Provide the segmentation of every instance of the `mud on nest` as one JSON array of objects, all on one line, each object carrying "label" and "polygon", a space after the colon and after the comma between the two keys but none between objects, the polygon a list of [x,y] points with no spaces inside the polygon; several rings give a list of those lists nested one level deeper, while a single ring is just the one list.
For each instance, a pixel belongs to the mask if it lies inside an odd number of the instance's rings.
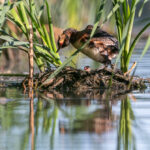
[{"label": "mud on nest", "polygon": [[[65,67],[61,72],[46,85],[42,87],[42,89],[47,90],[57,89],[58,90],[75,90],[79,91],[81,90],[83,91],[89,89],[106,89],[110,88],[113,90],[118,90],[122,91],[131,90],[142,88],[146,88],[145,83],[144,85],[144,80],[138,77],[124,76],[124,74],[120,71],[122,70],[116,69],[115,71],[111,69],[106,68],[97,70],[86,71],[84,70],[77,69],[70,67]],[[34,79],[34,84],[37,86],[41,85],[54,71],[55,70],[50,70],[46,72],[41,74],[37,74],[35,78]],[[23,83],[27,83],[26,81]],[[132,77],[132,81],[131,79]]]}]

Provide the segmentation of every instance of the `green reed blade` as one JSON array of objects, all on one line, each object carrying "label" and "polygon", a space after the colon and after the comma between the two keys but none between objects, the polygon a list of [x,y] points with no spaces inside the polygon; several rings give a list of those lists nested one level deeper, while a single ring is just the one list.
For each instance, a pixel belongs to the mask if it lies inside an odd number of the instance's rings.
[{"label": "green reed blade", "polygon": [[[59,60],[56,59],[50,55],[47,51],[42,48],[38,46],[35,46],[34,49],[34,53],[37,54],[35,55],[40,57],[36,58],[35,57],[36,63],[37,61],[41,61],[40,64],[38,62],[38,67],[42,69],[39,70],[43,71],[44,67],[43,69],[44,65],[43,63],[45,62],[50,63],[57,67],[59,66]],[[38,60],[36,60],[36,59],[40,59]]]},{"label": "green reed blade", "polygon": [[[119,53],[115,62],[115,66],[117,64],[121,56],[121,55],[123,52],[125,45],[127,33],[129,26],[129,19],[128,22],[127,22],[125,27],[124,28],[122,32],[121,43],[120,42],[121,46],[120,44],[120,49]],[[124,65],[124,64],[125,63],[121,64]]]},{"label": "green reed blade", "polygon": [[128,54],[130,46],[131,38],[133,26],[135,14],[135,12],[134,10],[131,14],[129,22],[129,25],[126,38],[125,49],[125,57],[124,55],[126,61]]},{"label": "green reed blade", "polygon": [[[23,31],[26,36],[26,29],[21,19],[21,16],[18,15],[18,13],[14,7],[13,6],[10,10],[10,12],[9,10],[6,16],[14,23]],[[12,4],[11,5],[18,6],[18,4],[20,5],[22,2],[23,1],[19,0],[19,3],[17,3],[17,5],[15,5],[16,2]]]},{"label": "green reed blade", "polygon": [[[55,60],[51,59],[51,55],[50,57],[48,53],[44,54],[46,53],[42,51],[44,50],[40,47],[36,47],[36,49],[34,49],[34,52],[41,56],[43,59],[42,58],[43,62],[45,62],[50,63],[54,65],[56,67],[60,66],[58,64],[58,63],[55,62]],[[39,65],[39,67],[40,67],[40,66]]]},{"label": "green reed blade", "polygon": [[[147,40],[146,44],[141,54],[140,58],[137,62],[137,63],[136,67],[135,67],[131,77],[132,77],[130,80],[131,82],[134,76],[139,63],[142,59],[146,53],[149,49],[150,45],[150,35]],[[130,88],[130,83],[129,86]]]},{"label": "green reed blade", "polygon": [[142,52],[141,57],[140,55],[140,60],[141,60],[148,50],[150,46],[150,35],[147,40],[146,44],[143,51]]},{"label": "green reed blade", "polygon": [[138,15],[138,17],[141,17],[143,10],[143,9],[145,5],[149,0],[144,0],[140,8]]},{"label": "green reed blade", "polygon": [[46,50],[49,50],[49,48],[45,46],[35,43],[34,43],[38,49],[37,53],[41,53],[47,57],[48,57],[54,62],[58,65],[57,66],[61,64],[60,59],[55,55],[57,54],[52,51],[52,53],[50,53]]},{"label": "green reed blade", "polygon": [[[115,13],[115,19],[117,28],[118,38],[119,43],[121,43],[122,31],[123,26],[121,14],[120,16],[120,10],[118,9]],[[114,3],[113,5],[115,5]]]},{"label": "green reed blade", "polygon": [[53,28],[52,19],[50,11],[50,6],[48,4],[47,0],[44,2],[46,2],[46,6],[48,18],[49,31],[50,33],[51,44],[54,52],[57,52],[57,49],[55,41],[54,33]]},{"label": "green reed blade", "polygon": [[44,36],[46,43],[45,42],[46,46],[47,46],[51,49],[48,50],[53,51],[53,49],[51,43],[50,38],[46,29],[45,25],[42,23],[41,22],[41,26],[43,30]]},{"label": "green reed blade", "polygon": [[[61,62],[59,58],[58,60],[58,55],[57,54],[53,52],[50,39],[49,38],[48,33],[44,25],[42,24],[41,23],[42,29],[41,28],[39,23],[38,20],[36,20],[37,17],[36,16],[32,16],[28,10],[27,9],[28,15],[29,15],[31,19],[33,24],[39,33],[41,38],[42,38],[43,41],[46,46],[43,45],[42,47],[45,48],[47,46],[49,46],[50,48],[47,47],[47,51],[48,50],[50,54],[49,55],[50,59],[52,59],[52,61],[59,65],[60,63],[61,65]],[[45,51],[45,52],[48,56],[48,52]],[[43,49],[39,49],[37,50],[41,50]],[[52,57],[53,56],[55,57]]]},{"label": "green reed blade", "polygon": [[37,18],[39,21],[44,10],[44,3],[40,8],[40,9],[37,15]]},{"label": "green reed blade", "polygon": [[[39,16],[37,15],[34,3],[34,1],[31,2],[31,0],[29,4],[28,3],[27,6],[29,5],[29,9],[26,7],[25,8],[28,15],[29,13],[29,12],[33,11],[33,12],[29,14],[31,14],[30,19],[32,24],[33,30],[33,38],[34,44],[33,42],[34,46],[33,44],[34,49],[33,47],[34,53],[34,60],[38,67],[41,73],[42,72],[45,70],[45,66],[44,59],[45,59],[42,54],[41,54],[36,51],[39,51],[39,49],[35,44],[35,43],[39,43],[39,40],[40,42],[38,35],[37,37],[37,27],[40,28],[40,24],[39,21],[40,23],[39,19],[41,18],[38,19]],[[40,30],[38,30],[38,31],[40,34],[40,36],[42,35],[44,39],[44,32],[43,34],[41,29],[41,33]],[[30,11],[27,10],[29,10],[30,8]]]},{"label": "green reed blade", "polygon": [[127,1],[125,0],[122,5],[123,14],[122,12],[123,16],[124,23],[127,21],[128,17],[127,13],[128,15],[127,9],[128,5],[127,7]]},{"label": "green reed blade", "polygon": [[[6,13],[7,17],[8,21],[9,20],[17,26],[23,33],[27,38],[28,40],[29,34],[29,19],[30,19],[33,26],[33,31],[34,39],[33,37],[34,43],[35,56],[34,59],[36,62],[41,71],[44,71],[43,66],[45,61],[48,65],[49,62],[55,65],[56,67],[60,65],[61,63],[59,56],[59,54],[55,52],[56,50],[56,44],[54,43],[53,45],[55,44],[54,49],[53,48],[51,44],[55,41],[54,36],[53,37],[51,40],[46,29],[44,25],[42,24],[41,23],[39,19],[44,9],[45,2],[39,13],[37,13],[35,7],[34,0],[30,0],[28,1],[20,1],[19,5],[13,5],[18,7],[16,8],[18,9],[11,8],[11,10],[8,6],[9,10],[10,11]],[[14,48],[19,47],[23,47],[30,48],[21,41],[19,41],[8,36],[4,34],[4,36],[0,38],[2,38],[6,40],[6,41],[1,47],[1,49],[8,47]],[[36,46],[36,43],[43,41],[44,45],[40,47],[38,44]],[[51,33],[53,33],[52,27],[52,23],[51,26]],[[51,17],[49,12],[48,14],[50,18]],[[37,32],[38,30],[39,35],[38,37]],[[47,10],[48,12],[48,7]],[[40,39],[39,37],[40,35]]]},{"label": "green reed blade", "polygon": [[[118,1],[120,2],[116,3],[112,9],[102,23],[101,26],[101,28],[104,24],[105,23],[113,16],[120,7],[120,5],[122,2],[123,1]],[[120,24],[121,24],[121,23],[120,22]]]},{"label": "green reed blade", "polygon": [[137,63],[136,68],[135,68],[133,73],[132,76],[134,76],[134,75],[139,63],[142,59],[146,53],[149,49],[150,45],[150,36],[149,36],[146,43],[144,48],[141,54],[140,58]]},{"label": "green reed blade", "polygon": [[36,19],[35,16],[34,17],[26,7],[26,12],[27,12],[32,22],[32,23],[35,27],[38,32],[39,32],[40,36],[45,44],[46,44],[46,41],[44,36],[44,32],[43,32],[39,23]]},{"label": "green reed blade", "polygon": [[149,27],[150,27],[150,23],[149,23],[145,25],[138,34],[135,38],[134,41],[133,41],[131,46],[130,47],[130,48],[127,59],[127,65],[129,65],[130,60],[134,49],[141,36],[145,30]]},{"label": "green reed blade", "polygon": [[1,4],[0,7],[0,29],[2,27],[4,22],[6,18],[5,17],[8,11],[12,9],[16,6],[21,2],[21,0],[17,0],[19,1],[12,3],[11,4],[9,0],[5,0],[4,4]]},{"label": "green reed blade", "polygon": [[129,16],[130,18],[131,8],[130,10],[130,6],[127,2],[127,16],[126,14],[128,20]]},{"label": "green reed blade", "polygon": [[[131,6],[130,15],[126,21],[124,17],[123,20],[124,18],[123,24],[124,22],[123,27],[121,30],[117,30],[122,33],[121,34],[123,38],[120,38],[125,40],[122,41],[121,39],[120,42],[121,47],[120,45],[121,52],[119,56],[119,58],[121,54],[122,55],[121,60],[121,68],[125,73],[128,70],[127,59],[130,48],[131,35],[132,33],[134,19],[136,7],[139,2],[139,0],[133,0]],[[126,4],[129,5],[129,2],[126,1]],[[127,9],[130,6],[126,6]],[[121,12],[118,11],[118,13],[122,14],[121,13]],[[122,32],[127,31],[124,33]],[[129,13],[125,14],[126,15]],[[124,29],[125,28],[127,29]]]},{"label": "green reed blade", "polygon": [[35,4],[34,0],[29,0],[29,9],[32,16],[34,16],[34,14],[36,11],[35,12],[36,8],[35,10]]},{"label": "green reed blade", "polygon": [[45,62],[49,62],[53,64],[54,64],[53,60],[50,58],[49,54],[47,55],[44,53],[41,47],[34,46],[34,52],[36,56],[35,59],[36,64],[37,62],[38,67],[42,73],[45,69]]},{"label": "green reed blade", "polygon": [[[35,51],[35,49],[38,49],[38,46],[37,48],[35,44],[32,46],[34,46],[34,53],[35,55],[34,60],[38,67],[40,71],[40,72],[44,72],[45,68],[44,58],[39,54]],[[33,24],[33,36],[34,38],[33,39],[34,43],[40,43],[38,42],[40,41],[39,38],[36,33],[36,29]]]},{"label": "green reed blade", "polygon": [[59,59],[59,58],[56,54],[55,52],[51,51],[49,47],[43,45],[38,43],[33,43],[37,46],[40,47],[46,51],[48,53],[52,55],[52,57],[57,58],[55,59]]},{"label": "green reed blade", "polygon": [[22,46],[25,52],[28,52],[27,48],[28,50],[29,46],[28,47],[29,43],[28,42],[24,42],[20,41],[13,37],[9,35],[5,32],[1,30],[0,29],[0,33],[2,33],[2,35],[0,35],[0,39],[7,41],[0,46],[1,51],[2,49],[11,48],[15,48],[19,46]]},{"label": "green reed blade", "polygon": [[125,62],[126,60],[129,52],[130,46],[131,38],[133,26],[135,14],[136,7],[139,2],[139,0],[138,0],[134,2],[133,3],[134,0],[132,2],[132,4],[131,11],[129,19],[130,19],[129,27],[127,32],[127,36],[125,46],[125,54],[124,58],[125,56]]},{"label": "green reed blade", "polygon": [[[29,21],[24,7],[25,7],[23,2],[21,2],[18,6],[17,8],[19,16],[20,16],[21,20],[24,25],[26,29],[26,32],[28,32],[29,28]],[[27,33],[27,35],[28,35],[28,34]]]},{"label": "green reed blade", "polygon": [[39,53],[42,53],[48,56],[49,58],[50,56],[50,59],[54,60],[54,57],[52,53],[52,55],[47,51],[49,48],[39,44],[35,44],[36,46],[36,48],[38,48]]},{"label": "green reed blade", "polygon": [[25,27],[21,21],[21,20],[18,15],[16,11],[13,9],[12,8],[11,12],[7,13],[7,19],[9,20],[19,28],[20,28],[20,29],[27,37],[26,33],[27,35],[26,31],[26,28]]},{"label": "green reed blade", "polygon": [[6,0],[5,3],[0,5],[0,28],[3,26],[5,19],[6,14],[10,7],[9,3],[8,5],[8,0]]},{"label": "green reed blade", "polygon": [[[3,33],[1,36],[0,34],[0,39],[7,41],[14,41],[17,40],[12,37],[6,34],[4,35]],[[1,31],[0,33],[2,33]]]},{"label": "green reed blade", "polygon": [[39,72],[44,72],[45,68],[44,65],[45,67],[45,65],[42,58],[44,57],[40,57],[42,56],[34,51],[35,57],[35,59],[34,60],[37,65],[39,70],[41,71]]},{"label": "green reed blade", "polygon": [[117,27],[118,37],[119,45],[121,42],[122,32],[124,25],[122,17],[121,10],[119,9],[122,3],[124,3],[125,0],[114,0],[113,5],[114,7],[118,7],[115,9],[117,10],[113,12],[115,12],[115,18],[117,19],[115,19]]},{"label": "green reed blade", "polygon": [[17,48],[15,47],[22,46],[28,48],[29,47],[29,43],[27,42],[13,41],[9,41],[4,43],[0,46],[0,49],[13,48]]},{"label": "green reed blade", "polygon": [[97,13],[95,21],[92,32],[91,31],[90,39],[94,34],[98,25],[103,12],[104,6],[106,2],[106,0],[103,0],[100,5],[98,13]]}]

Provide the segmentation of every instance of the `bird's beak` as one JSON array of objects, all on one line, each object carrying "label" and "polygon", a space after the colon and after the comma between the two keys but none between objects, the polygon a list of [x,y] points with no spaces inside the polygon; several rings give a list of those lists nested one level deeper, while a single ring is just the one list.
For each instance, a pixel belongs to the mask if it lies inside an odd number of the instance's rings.
[{"label": "bird's beak", "polygon": [[57,52],[62,48],[64,43],[65,37],[63,36],[60,37],[59,35],[58,43],[58,47]]},{"label": "bird's beak", "polygon": [[59,52],[59,51],[62,47],[63,46],[63,42],[59,41],[57,52]]}]

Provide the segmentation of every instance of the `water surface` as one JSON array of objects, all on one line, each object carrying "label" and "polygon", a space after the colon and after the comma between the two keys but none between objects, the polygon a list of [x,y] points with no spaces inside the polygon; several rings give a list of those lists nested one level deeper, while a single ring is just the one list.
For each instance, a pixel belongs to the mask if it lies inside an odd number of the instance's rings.
[{"label": "water surface", "polygon": [[[33,100],[29,100],[27,92],[25,95],[20,88],[0,88],[0,149],[5,150],[27,150],[31,149],[40,150],[84,150],[82,149],[91,150],[131,150],[129,149],[138,150],[150,150],[150,99],[149,88],[144,91],[134,91],[130,94],[118,97],[114,99],[107,93],[110,91],[103,91],[99,90],[90,92],[85,95],[74,95],[70,93],[66,93],[54,91],[50,93],[44,93],[35,92]],[[150,53],[148,52],[140,63],[135,74],[144,77],[149,77],[150,73],[149,66],[150,68]],[[86,65],[94,66],[93,62],[85,57],[78,62],[78,67],[82,68]],[[141,51],[137,50],[132,59],[131,64],[140,57]]]}]

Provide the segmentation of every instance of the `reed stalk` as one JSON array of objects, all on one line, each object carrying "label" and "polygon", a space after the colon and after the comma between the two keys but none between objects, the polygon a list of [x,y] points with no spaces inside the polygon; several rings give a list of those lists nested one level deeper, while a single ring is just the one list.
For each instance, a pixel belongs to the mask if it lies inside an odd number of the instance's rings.
[{"label": "reed stalk", "polygon": [[[117,29],[118,38],[120,50],[119,58],[120,58],[121,66],[120,64],[122,72],[127,72],[128,70],[129,65],[131,57],[137,43],[141,37],[141,36],[146,29],[149,28],[150,24],[150,23],[147,23],[140,31],[133,40],[133,43],[132,40],[132,31],[134,27],[135,13],[137,10],[137,4],[141,1],[139,0],[132,0],[130,5],[129,0],[123,0],[123,3],[121,3],[120,7],[115,13],[115,17]],[[143,8],[147,1],[145,0],[143,3],[139,12],[140,15],[138,16],[141,16]],[[119,0],[114,0],[113,3],[115,6],[118,2],[122,2]],[[117,59],[116,63],[117,63],[118,59]],[[124,17],[121,17],[122,16]]]},{"label": "reed stalk", "polygon": [[[30,45],[31,43],[29,38],[30,34],[29,29],[30,31],[29,26],[32,25],[33,34],[33,38],[32,44],[33,42],[34,59],[40,71],[43,72],[49,65],[53,65],[57,67],[61,65],[61,63],[59,55],[57,52],[56,43],[55,43],[53,27],[51,14],[50,12],[50,8],[46,0],[41,7],[40,12],[37,11],[34,2],[34,0],[29,0],[29,2],[19,0],[21,1],[11,3],[7,1],[5,10],[0,11],[0,17],[2,15],[1,14],[5,14],[2,19],[11,21],[23,34],[25,37],[27,42],[21,41],[21,37],[17,36],[18,37],[14,37],[15,33],[11,35],[12,34],[3,34],[4,32],[7,33],[5,30],[0,30],[2,34],[0,35],[0,39],[4,39],[5,41],[0,47],[0,52],[5,49],[8,48],[18,48],[22,47],[23,48],[18,50],[21,50],[26,49],[28,54],[29,52],[30,54]],[[40,18],[43,11],[44,11],[44,7],[46,7],[48,20],[49,28],[47,29]],[[3,21],[0,21],[0,27],[3,23]],[[50,32],[51,33],[48,33],[48,29]]]},{"label": "reed stalk", "polygon": [[30,28],[29,43],[30,47],[29,52],[29,89],[32,89],[33,87],[33,81],[34,67],[34,62],[33,55],[34,57],[33,46],[33,30],[32,25],[31,23]]}]

